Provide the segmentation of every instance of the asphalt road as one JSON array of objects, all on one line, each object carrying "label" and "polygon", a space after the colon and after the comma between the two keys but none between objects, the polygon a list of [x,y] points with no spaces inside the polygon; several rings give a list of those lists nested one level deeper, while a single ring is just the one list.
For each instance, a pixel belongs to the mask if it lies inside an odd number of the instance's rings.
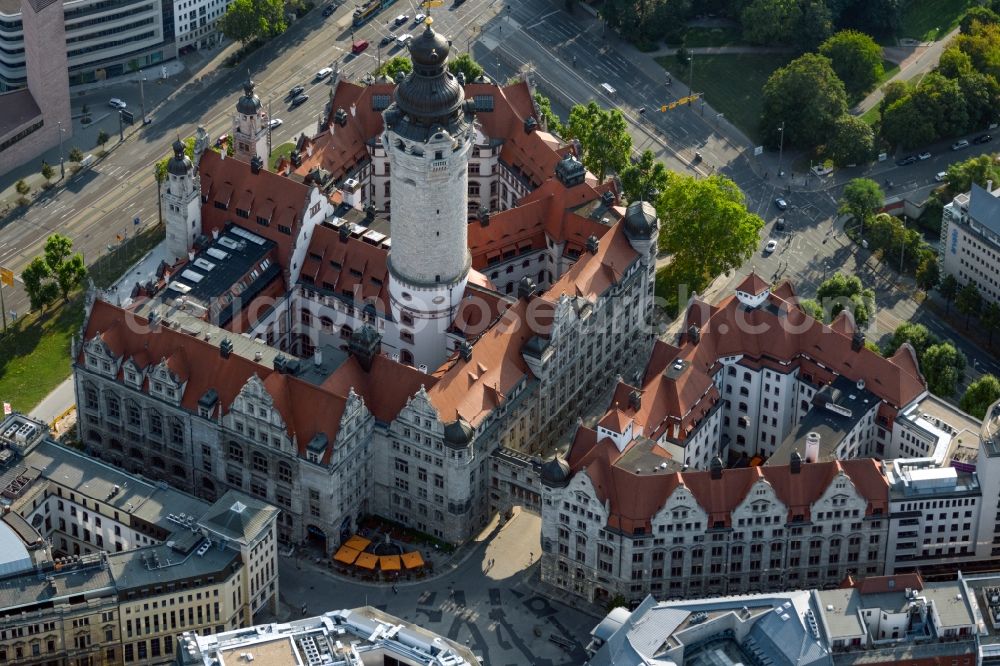
[{"label": "asphalt road", "polygon": [[[359,80],[377,67],[379,59],[399,54],[399,47],[378,49],[378,41],[389,29],[385,23],[401,13],[416,15],[415,2],[403,0],[388,8],[368,24],[352,32],[350,15],[354,4],[343,4],[331,17],[322,18],[320,7],[292,25],[287,32],[247,58],[239,67],[203,77],[202,82],[192,81],[151,113],[154,122],[130,135],[118,146],[116,135],[108,145],[109,155],[94,168],[77,174],[60,192],[44,198],[0,230],[0,265],[19,273],[41,250],[45,238],[55,231],[69,235],[89,263],[117,246],[117,235],[134,235],[133,218],[140,217],[140,229],[155,222],[157,215],[156,187],[151,165],[169,153],[169,146],[177,136],[191,136],[200,124],[214,137],[231,130],[231,116],[249,69],[264,105],[270,105],[272,117],[281,118],[284,124],[273,133],[272,146],[292,140],[302,132],[313,134],[327,102],[330,80],[315,80],[316,71],[334,65],[350,80]],[[442,7],[434,10],[435,28],[462,45],[475,29],[500,9],[499,3],[482,0],[471,0],[458,7]],[[20,284],[4,292],[7,309],[23,313],[28,311],[27,299]],[[305,86],[311,100],[294,110],[288,108],[284,95],[297,83]],[[350,55],[351,37],[368,39],[372,46],[359,56]],[[417,27],[412,20],[393,32],[415,32]]]}]

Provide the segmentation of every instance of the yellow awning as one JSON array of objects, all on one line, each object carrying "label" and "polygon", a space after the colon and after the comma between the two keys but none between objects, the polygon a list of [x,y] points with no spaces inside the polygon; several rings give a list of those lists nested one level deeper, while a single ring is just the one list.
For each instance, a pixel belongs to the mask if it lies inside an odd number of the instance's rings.
[{"label": "yellow awning", "polygon": [[383,571],[398,571],[400,568],[400,557],[396,555],[390,555],[386,556],[380,556],[380,566]]},{"label": "yellow awning", "polygon": [[363,551],[371,544],[370,540],[358,535],[354,535],[343,545],[350,547],[359,551]]},{"label": "yellow awning", "polygon": [[353,564],[355,561],[361,553],[357,550],[346,545],[343,545],[337,552],[334,557],[334,560],[346,564]]},{"label": "yellow awning", "polygon": [[362,568],[374,570],[378,563],[379,558],[371,553],[360,553],[355,563],[355,565]]},{"label": "yellow awning", "polygon": [[424,562],[420,553],[416,551],[405,553],[401,556],[402,564],[408,569],[415,569],[424,566]]}]

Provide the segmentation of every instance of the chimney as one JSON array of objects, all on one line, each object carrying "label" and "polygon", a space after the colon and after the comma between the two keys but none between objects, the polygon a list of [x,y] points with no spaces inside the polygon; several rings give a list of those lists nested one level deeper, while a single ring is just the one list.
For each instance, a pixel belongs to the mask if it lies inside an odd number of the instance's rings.
[{"label": "chimney", "polygon": [[188,261],[193,262],[195,258],[195,253],[193,250],[189,250],[188,255]]},{"label": "chimney", "polygon": [[599,247],[599,239],[594,235],[590,235],[586,241],[586,249],[591,255],[596,255]]},{"label": "chimney", "polygon": [[251,159],[250,164],[251,170],[253,174],[259,174],[263,167],[263,161],[261,157],[255,154]]},{"label": "chimney", "polygon": [[283,374],[287,372],[287,363],[288,359],[283,355],[279,354],[274,358],[273,363],[273,367],[279,374]]},{"label": "chimney", "polygon": [[864,346],[865,342],[865,336],[863,332],[859,329],[854,331],[852,338],[851,347],[853,351],[857,352],[861,350]]},{"label": "chimney", "polygon": [[224,144],[219,152],[220,156],[220,160],[224,160],[226,159],[228,146]]},{"label": "chimney", "polygon": [[860,390],[864,390],[866,385],[865,380],[862,378],[857,380],[856,385],[857,389]]},{"label": "chimney", "polygon": [[710,465],[710,477],[714,480],[722,479],[723,465],[721,458],[717,455],[712,458]]},{"label": "chimney", "polygon": [[322,354],[322,350],[318,347],[314,350],[313,359],[314,366],[318,368],[322,366],[323,359]]},{"label": "chimney", "polygon": [[365,208],[366,221],[370,223],[374,221],[376,216],[377,210],[374,202],[370,202]]},{"label": "chimney", "polygon": [[341,107],[336,110],[334,117],[334,122],[342,127],[346,126],[348,118],[345,110]]},{"label": "chimney", "polygon": [[609,190],[602,193],[601,200],[604,206],[609,207],[613,206],[615,202],[615,194]]},{"label": "chimney", "polygon": [[220,351],[220,356],[223,358],[228,358],[233,351],[234,347],[232,340],[229,338],[224,338],[221,342],[219,347]]},{"label": "chimney", "polygon": [[213,240],[217,240],[219,237],[219,230],[215,227],[212,231]]},{"label": "chimney", "polygon": [[471,361],[472,357],[473,349],[471,344],[467,341],[462,341],[458,348],[459,355],[462,360],[466,362]]},{"label": "chimney", "polygon": [[790,461],[790,472],[793,474],[799,474],[801,470],[802,458],[797,450],[791,454]]},{"label": "chimney", "polygon": [[687,335],[688,339],[692,344],[697,345],[700,341],[700,330],[694,325],[690,325],[687,331]]},{"label": "chimney", "polygon": [[818,459],[821,439],[819,433],[812,431],[806,434],[805,462],[810,463],[815,463]]},{"label": "chimney", "polygon": [[630,408],[636,411],[640,410],[641,406],[641,394],[638,390],[633,390],[629,395],[628,403]]},{"label": "chimney", "polygon": [[479,214],[479,218],[481,226],[485,227],[489,226],[490,220],[490,212],[488,208],[484,206],[480,208]]},{"label": "chimney", "polygon": [[339,229],[339,239],[341,243],[346,243],[350,236],[350,230],[346,221]]}]

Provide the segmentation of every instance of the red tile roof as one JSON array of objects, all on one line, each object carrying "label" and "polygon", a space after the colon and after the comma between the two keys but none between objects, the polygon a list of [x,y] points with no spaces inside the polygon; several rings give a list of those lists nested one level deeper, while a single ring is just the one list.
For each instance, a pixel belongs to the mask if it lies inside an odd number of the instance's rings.
[{"label": "red tile roof", "polygon": [[584,252],[575,264],[558,279],[541,297],[555,303],[563,293],[570,297],[582,297],[593,302],[604,294],[610,287],[620,281],[625,271],[639,256],[626,238],[621,224],[616,224],[610,233],[602,238],[596,254]]},{"label": "red tile roof", "polygon": [[620,434],[624,434],[629,425],[633,421],[620,409],[616,407],[609,410],[605,416],[599,421],[598,425],[606,429]]},{"label": "red tile roof", "polygon": [[357,303],[372,303],[379,312],[389,312],[387,250],[349,236],[341,241],[339,230],[320,224],[315,227],[300,275],[301,281],[343,296],[349,296]]},{"label": "red tile roof", "polygon": [[[229,221],[277,244],[279,262],[283,269],[288,270],[292,251],[309,197],[310,187],[263,169],[255,175],[248,164],[232,158],[223,158],[220,154],[210,150],[205,152],[199,164],[203,199],[202,212],[202,233],[210,237],[213,230],[221,231]],[[235,201],[244,206],[249,206],[248,218],[238,217]],[[258,216],[271,221],[266,227],[257,223]],[[215,202],[228,204],[228,210],[217,209]],[[278,226],[288,227],[290,234],[283,233]]]},{"label": "red tile roof", "polygon": [[366,406],[379,422],[388,423],[394,420],[409,398],[415,395],[422,386],[428,388],[436,384],[436,379],[421,372],[415,368],[398,363],[384,356],[375,356],[370,372],[365,372],[356,358],[352,356],[321,384],[323,389],[332,393],[346,396],[352,388],[363,399]]},{"label": "red tile roof", "polygon": [[873,576],[857,580],[849,577],[840,587],[854,587],[861,595],[872,594],[878,594],[890,592],[903,592],[907,589],[922,590],[924,586],[922,576],[918,573],[905,573],[889,576]]},{"label": "red tile roof", "polygon": [[737,287],[737,290],[745,292],[757,296],[769,288],[769,284],[758,275],[756,271],[752,271]]}]

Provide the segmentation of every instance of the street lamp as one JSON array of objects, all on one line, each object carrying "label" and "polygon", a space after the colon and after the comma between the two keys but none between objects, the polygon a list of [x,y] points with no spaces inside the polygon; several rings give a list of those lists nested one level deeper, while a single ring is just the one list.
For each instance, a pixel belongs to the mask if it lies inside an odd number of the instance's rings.
[{"label": "street lamp", "polygon": [[781,166],[783,151],[783,137],[785,126],[784,120],[782,121],[779,127],[780,138],[779,139],[779,149],[778,172],[778,177],[783,177],[783,172]]},{"label": "street lamp", "polygon": [[62,127],[61,121],[57,121],[58,136],[59,140],[60,162],[60,167],[61,179],[65,178],[64,156],[63,153],[63,135],[65,131]]},{"label": "street lamp", "polygon": [[142,122],[144,126],[146,123],[146,118],[144,98],[144,83],[146,79],[144,75],[140,73],[139,83],[140,87],[140,101],[142,117]]}]

